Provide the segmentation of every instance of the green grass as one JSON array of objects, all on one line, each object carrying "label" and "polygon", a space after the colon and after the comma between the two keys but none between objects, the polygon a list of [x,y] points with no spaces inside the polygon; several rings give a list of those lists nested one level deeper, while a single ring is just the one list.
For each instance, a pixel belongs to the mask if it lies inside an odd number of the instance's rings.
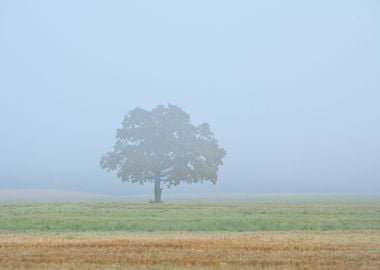
[{"label": "green grass", "polygon": [[268,231],[311,230],[315,231],[336,230],[380,230],[380,199],[358,201],[340,198],[339,200],[295,200],[291,202],[269,201],[235,201],[201,202],[187,201],[166,203],[157,205],[140,202],[116,201],[81,202],[69,203],[60,202],[48,203],[0,203],[0,232],[109,232],[113,231],[140,232],[183,231],[228,231],[233,232]]}]

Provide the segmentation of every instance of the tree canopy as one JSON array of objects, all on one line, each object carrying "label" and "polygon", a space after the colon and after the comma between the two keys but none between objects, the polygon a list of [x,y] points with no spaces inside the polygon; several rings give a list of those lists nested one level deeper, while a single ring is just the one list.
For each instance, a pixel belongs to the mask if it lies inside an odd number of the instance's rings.
[{"label": "tree canopy", "polygon": [[218,146],[218,142],[210,129],[209,125],[205,123],[195,126],[190,122],[190,116],[179,107],[172,105],[165,106],[160,105],[150,111],[139,108],[132,110],[125,116],[121,128],[117,129],[116,142],[112,151],[105,154],[101,159],[101,167],[110,171],[116,171],[119,178],[126,182],[138,183],[153,182],[154,186],[155,202],[161,202],[161,183],[169,188],[182,182],[191,183],[210,181],[215,184],[218,179],[218,170],[226,153],[224,149]]}]

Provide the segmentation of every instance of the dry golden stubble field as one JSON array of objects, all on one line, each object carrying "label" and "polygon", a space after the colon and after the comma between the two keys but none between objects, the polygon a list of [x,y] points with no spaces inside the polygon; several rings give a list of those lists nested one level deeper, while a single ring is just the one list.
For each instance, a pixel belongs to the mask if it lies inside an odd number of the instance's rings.
[{"label": "dry golden stubble field", "polygon": [[316,232],[295,231],[291,232],[224,233],[91,233],[0,233],[0,269],[176,269],[346,269],[380,269],[380,231]]}]

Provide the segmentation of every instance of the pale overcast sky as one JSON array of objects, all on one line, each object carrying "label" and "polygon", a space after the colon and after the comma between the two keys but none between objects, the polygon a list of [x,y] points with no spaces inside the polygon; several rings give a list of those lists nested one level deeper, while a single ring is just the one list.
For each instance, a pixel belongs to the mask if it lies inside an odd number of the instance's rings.
[{"label": "pale overcast sky", "polygon": [[191,115],[194,124],[208,122],[227,153],[218,185],[186,186],[175,188],[173,192],[332,193],[380,193],[380,2],[376,0],[349,1],[210,1],[20,1],[2,0],[0,7],[0,189],[27,188],[53,188],[122,195],[148,193],[154,188],[149,184],[144,187],[123,183],[113,174],[101,170],[99,163],[100,156],[112,148],[116,131],[126,113],[138,106],[149,110],[157,105],[170,103],[180,106]]}]

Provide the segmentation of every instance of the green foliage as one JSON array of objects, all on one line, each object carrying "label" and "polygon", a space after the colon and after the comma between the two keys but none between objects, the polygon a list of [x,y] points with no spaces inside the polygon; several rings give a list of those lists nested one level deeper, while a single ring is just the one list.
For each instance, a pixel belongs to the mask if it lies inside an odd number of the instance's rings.
[{"label": "green foliage", "polygon": [[104,155],[101,159],[102,168],[112,171],[116,171],[118,177],[127,182],[138,183],[142,184],[148,181],[155,182],[157,192],[161,193],[160,182],[164,183],[168,187],[177,185],[183,182],[192,183],[208,181],[216,184],[218,170],[225,155],[225,150],[219,147],[218,143],[210,129],[208,123],[195,126],[191,124],[189,115],[177,106],[169,105],[167,107],[159,106],[150,111],[139,108],[130,111],[122,123],[122,127],[117,130],[116,143],[112,151]]},{"label": "green foliage", "polygon": [[102,157],[101,165],[104,169],[117,171],[117,176],[124,181],[135,183],[153,182],[158,178],[168,186],[178,185],[182,181],[191,183],[206,181],[217,182],[218,167],[222,164],[222,160],[225,155],[224,149],[218,147],[217,141],[209,128],[208,124],[202,124],[197,127],[191,124],[189,115],[175,105],[159,106],[150,111],[139,108],[131,110],[122,123],[122,127],[117,130],[117,140],[113,150]]},{"label": "green foliage", "polygon": [[361,203],[340,202],[334,203],[300,202],[288,204],[268,203],[239,203],[235,202],[203,203],[186,202],[178,203],[167,203],[163,205],[156,205],[133,202],[119,202],[55,203],[30,203],[0,204],[0,232],[109,232],[113,231],[138,232],[181,231],[229,231],[234,232],[308,230],[318,231],[331,230],[380,230],[380,205],[379,201],[367,204]]}]

